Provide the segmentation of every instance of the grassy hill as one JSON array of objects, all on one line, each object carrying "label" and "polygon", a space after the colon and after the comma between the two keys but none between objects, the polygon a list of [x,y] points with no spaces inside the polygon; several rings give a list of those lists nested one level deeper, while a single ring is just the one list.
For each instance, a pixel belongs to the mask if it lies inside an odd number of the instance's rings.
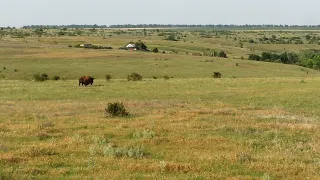
[{"label": "grassy hill", "polygon": [[131,52],[126,52],[118,50],[105,51],[99,50],[78,49],[74,48],[68,49],[49,49],[45,48],[39,49],[12,49],[4,48],[0,50],[2,54],[0,58],[0,77],[7,79],[33,79],[33,74],[42,73],[47,73],[50,77],[59,76],[68,79],[76,79],[84,75],[90,75],[102,80],[106,74],[110,74],[115,78],[122,79],[132,72],[136,72],[147,78],[167,76],[177,78],[193,78],[212,77],[213,72],[221,72],[224,77],[229,78],[234,77],[238,78],[249,77],[277,77],[318,76],[320,72],[297,66],[263,62],[259,62],[228,58],[229,59],[200,56],[155,53]]},{"label": "grassy hill", "polygon": [[[43,30],[46,34],[41,37],[32,36],[19,38],[13,38],[8,35],[0,38],[0,179],[249,179],[320,179],[319,172],[320,156],[319,112],[320,72],[298,66],[245,60],[250,53],[259,53],[266,49],[273,52],[283,52],[284,47],[289,52],[294,52],[309,48],[319,48],[319,44],[253,44],[245,41],[252,38],[257,39],[275,34],[279,37],[299,36],[304,41],[303,37],[309,32],[283,32],[237,31],[229,32],[178,30],[180,41],[167,41],[154,30],[150,31],[146,37],[141,35],[142,30],[123,32],[119,30],[92,30],[76,29],[84,34],[80,36],[55,36],[60,30]],[[150,49],[157,47],[161,53],[121,51],[115,48],[140,39],[144,40]],[[112,102],[122,102],[129,113],[129,117],[111,117],[104,109]],[[89,43],[114,47],[114,50],[98,50],[71,48],[67,46],[81,43]],[[209,49],[224,50],[230,58],[222,58],[203,56],[193,56],[192,53],[203,53]],[[33,74],[47,73],[50,77],[59,76],[64,80],[39,82],[33,80]],[[84,75],[90,75],[96,78],[92,87],[78,86],[78,78]],[[143,81],[126,81],[127,75],[133,72],[143,75]],[[219,79],[212,78],[213,72],[221,72],[223,78]],[[111,82],[104,79],[106,74],[112,75]],[[234,38],[241,38],[244,47],[239,47],[239,41]],[[202,36],[208,33],[214,37],[208,38]],[[163,76],[174,77],[166,80]],[[22,30],[31,33],[31,29]],[[319,32],[312,32],[315,37]]]}]

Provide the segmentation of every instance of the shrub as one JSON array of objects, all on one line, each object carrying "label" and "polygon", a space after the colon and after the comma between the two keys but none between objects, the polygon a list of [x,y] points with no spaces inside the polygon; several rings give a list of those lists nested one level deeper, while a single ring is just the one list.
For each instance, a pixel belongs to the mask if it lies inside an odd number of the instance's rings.
[{"label": "shrub", "polygon": [[166,39],[166,40],[173,41],[179,41],[177,40],[176,40],[174,35],[169,35]]},{"label": "shrub", "polygon": [[142,80],[142,76],[140,74],[136,73],[131,73],[131,74],[127,76],[128,81],[141,81]]},{"label": "shrub", "polygon": [[221,73],[219,72],[214,72],[213,78],[221,78]]},{"label": "shrub", "polygon": [[112,79],[111,75],[107,74],[108,75],[105,75],[106,80],[109,81],[110,81],[111,77]]},{"label": "shrub", "polygon": [[128,116],[129,114],[126,110],[123,104],[124,103],[117,102],[113,102],[115,103],[108,103],[108,107],[105,110],[107,115],[108,114],[112,116]]},{"label": "shrub", "polygon": [[157,79],[157,77],[155,76],[151,77],[154,79]]},{"label": "shrub", "polygon": [[158,48],[154,48],[152,51],[155,53],[158,53],[159,52]]},{"label": "shrub", "polygon": [[60,77],[59,76],[55,76],[51,79],[53,80],[57,80],[56,81],[60,80]]},{"label": "shrub", "polygon": [[144,152],[143,148],[139,147],[132,147],[124,148],[118,147],[109,143],[108,145],[104,147],[102,151],[105,156],[122,157],[139,158],[141,158],[147,155],[148,154]]},{"label": "shrub", "polygon": [[18,69],[14,69],[14,72],[18,72]]},{"label": "shrub", "polygon": [[258,55],[254,54],[250,54],[248,59],[250,60],[254,60],[259,61],[261,60],[261,57]]},{"label": "shrub", "polygon": [[44,73],[43,75],[42,73],[41,77],[39,74],[35,74],[34,77],[36,81],[45,81],[49,79],[49,76],[48,75]]},{"label": "shrub", "polygon": [[252,162],[253,160],[253,158],[251,157],[252,156],[246,153],[240,152],[242,153],[238,154],[237,154],[236,158],[237,156],[237,161],[240,163]]},{"label": "shrub", "polygon": [[147,50],[147,46],[140,40],[139,41],[135,43],[136,49],[139,50]]},{"label": "shrub", "polygon": [[218,55],[218,56],[223,58],[227,58],[227,55],[224,51],[220,51]]},{"label": "shrub", "polygon": [[6,67],[3,67],[4,70],[6,70]]},{"label": "shrub", "polygon": [[132,137],[136,139],[141,139],[139,138],[147,139],[151,139],[155,137],[156,136],[156,132],[151,130],[146,130],[148,129],[141,131],[137,131],[134,133],[133,133]]},{"label": "shrub", "polygon": [[170,77],[166,75],[162,77],[166,80],[170,79]]}]

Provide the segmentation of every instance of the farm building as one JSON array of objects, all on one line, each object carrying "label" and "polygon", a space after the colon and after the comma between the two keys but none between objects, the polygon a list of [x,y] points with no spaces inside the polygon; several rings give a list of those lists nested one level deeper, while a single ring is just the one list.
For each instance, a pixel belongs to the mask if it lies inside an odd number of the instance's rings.
[{"label": "farm building", "polygon": [[136,50],[136,45],[132,43],[129,44],[125,47],[130,50]]},{"label": "farm building", "polygon": [[80,47],[89,48],[93,45],[91,44],[80,44]]}]

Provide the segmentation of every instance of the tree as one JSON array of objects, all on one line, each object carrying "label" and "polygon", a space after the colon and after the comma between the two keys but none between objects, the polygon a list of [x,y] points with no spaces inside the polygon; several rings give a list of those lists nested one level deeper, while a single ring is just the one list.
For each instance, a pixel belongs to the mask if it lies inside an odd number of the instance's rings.
[{"label": "tree", "polygon": [[280,54],[280,59],[282,63],[287,64],[288,62],[288,57],[286,52]]},{"label": "tree", "polygon": [[140,40],[139,41],[135,43],[136,49],[139,50],[147,50],[147,46]]},{"label": "tree", "polygon": [[147,36],[147,32],[145,28],[143,30],[144,36]]},{"label": "tree", "polygon": [[254,54],[250,54],[248,59],[250,60],[254,60],[259,61],[261,60],[261,57],[258,55]]},{"label": "tree", "polygon": [[274,54],[272,53],[270,57],[271,62],[272,61],[275,61],[280,59],[280,56],[278,54]]},{"label": "tree", "polygon": [[172,35],[169,35],[166,39],[166,40],[173,41],[177,41],[175,38],[175,36],[171,34]]},{"label": "tree", "polygon": [[224,51],[220,51],[218,55],[218,56],[223,58],[227,58],[227,55]]},{"label": "tree", "polygon": [[306,40],[310,40],[311,38],[311,36],[310,35],[306,35]]},{"label": "tree", "polygon": [[265,61],[266,60],[270,60],[271,58],[271,53],[267,52],[263,52],[261,55],[261,60]]},{"label": "tree", "polygon": [[288,64],[294,64],[298,62],[299,60],[299,59],[298,55],[292,52],[293,53],[289,53],[287,54],[288,58]]}]

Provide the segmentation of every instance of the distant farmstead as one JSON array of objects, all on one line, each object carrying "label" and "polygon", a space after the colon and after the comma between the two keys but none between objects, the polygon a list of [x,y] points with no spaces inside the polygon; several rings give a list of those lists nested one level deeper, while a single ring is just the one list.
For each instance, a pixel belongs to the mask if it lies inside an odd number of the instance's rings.
[{"label": "distant farmstead", "polygon": [[125,47],[130,50],[136,50],[136,45],[132,43],[129,44]]},{"label": "distant farmstead", "polygon": [[92,47],[92,44],[80,44],[80,47],[88,48]]}]

